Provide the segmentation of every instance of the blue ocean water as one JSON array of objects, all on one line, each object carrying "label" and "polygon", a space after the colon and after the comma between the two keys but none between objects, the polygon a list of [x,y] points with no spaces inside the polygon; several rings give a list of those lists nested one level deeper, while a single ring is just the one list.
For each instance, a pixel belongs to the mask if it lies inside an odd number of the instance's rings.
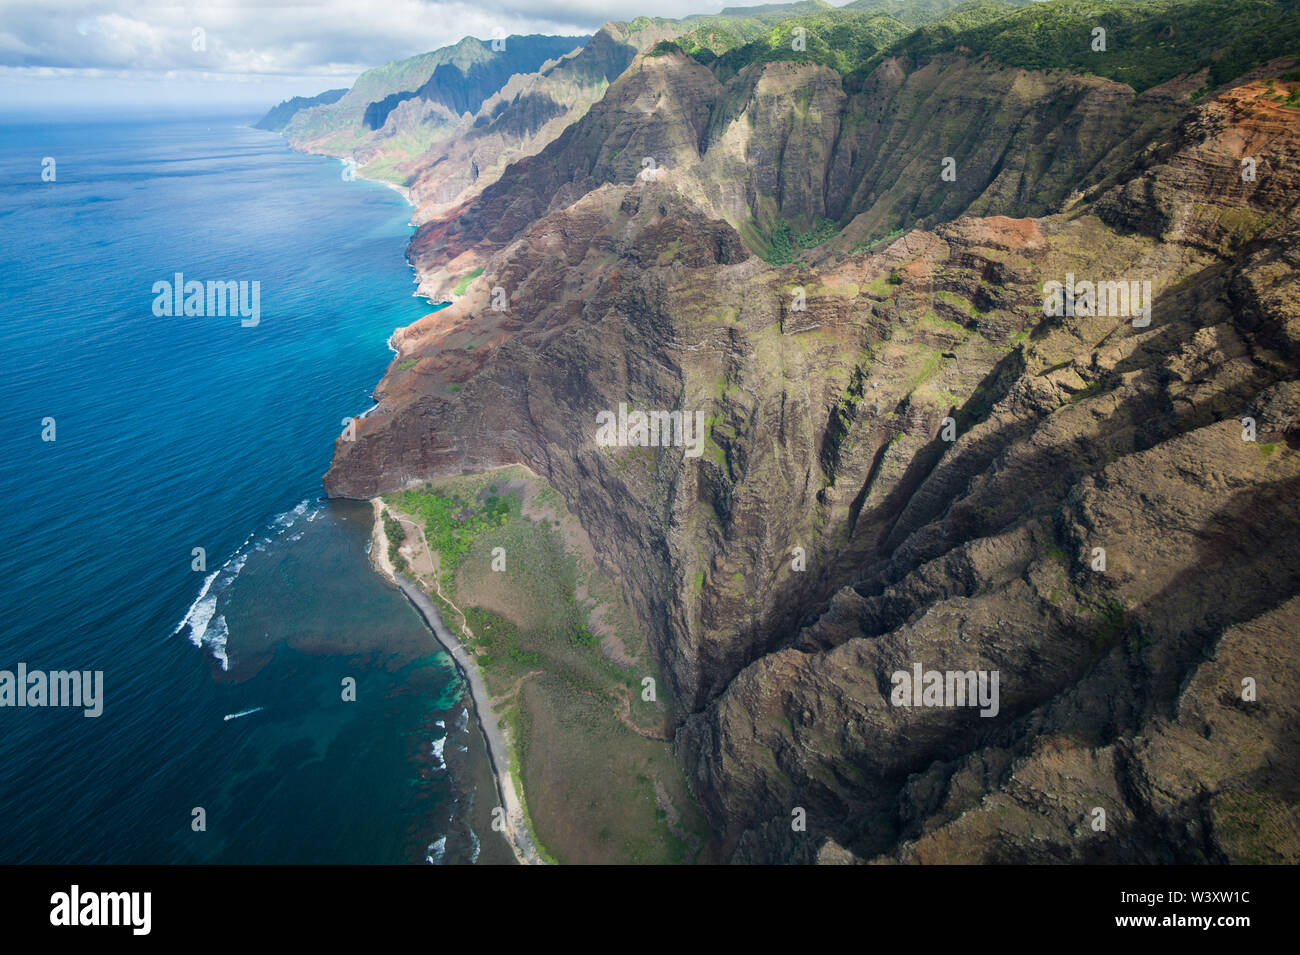
[{"label": "blue ocean water", "polygon": [[[103,714],[91,719],[74,709],[0,707],[0,862],[394,862],[499,860],[504,848],[481,821],[493,802],[482,745],[453,667],[403,598],[368,569],[369,507],[320,501],[320,481],[344,418],[363,412],[390,356],[387,335],[429,311],[403,258],[410,209],[397,193],[378,184],[343,180],[337,161],[291,153],[277,135],[247,128],[243,117],[168,121],[8,122],[0,128],[0,380],[6,450],[0,471],[0,668],[103,670]],[[260,282],[260,322],[248,328],[237,317],[158,317],[153,286],[179,272],[188,279]],[[347,677],[356,681],[356,702],[343,700]],[[54,182],[42,181],[46,156],[54,160]],[[206,569],[193,569],[197,547],[206,551]]]}]

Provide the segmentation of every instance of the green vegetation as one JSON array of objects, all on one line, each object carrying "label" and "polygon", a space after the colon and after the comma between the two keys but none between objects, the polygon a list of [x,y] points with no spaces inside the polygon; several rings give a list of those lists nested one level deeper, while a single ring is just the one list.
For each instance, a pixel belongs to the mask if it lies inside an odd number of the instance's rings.
[{"label": "green vegetation", "polygon": [[969,316],[973,317],[987,313],[980,310],[968,299],[960,295],[942,289],[936,291],[935,296],[941,301]]},{"label": "green vegetation", "polygon": [[399,573],[409,573],[406,561],[399,552],[400,545],[405,542],[406,534],[403,525],[386,510],[383,513],[383,520],[388,546],[388,555],[390,562]]},{"label": "green vegetation", "polygon": [[1117,645],[1121,646],[1126,655],[1134,655],[1150,643],[1149,639],[1142,636],[1138,629],[1136,622],[1132,620],[1123,604],[1117,600],[1108,598],[1102,600],[1091,609],[1096,627],[1093,637],[1094,649],[1099,652],[1104,652]]},{"label": "green vegetation", "polygon": [[865,287],[868,292],[872,295],[881,298],[887,298],[892,294],[893,288],[889,276],[880,275],[868,283]]},{"label": "green vegetation", "polygon": [[[961,51],[977,57],[986,56],[1008,67],[1099,75],[1145,90],[1182,74],[1208,68],[1211,89],[1234,78],[1260,62],[1300,52],[1300,10],[1294,0],[1048,0],[1032,3],[979,0],[958,4],[949,0],[858,0],[841,9],[810,3],[778,14],[741,18],[698,18],[698,26],[672,40],[661,41],[651,55],[680,52],[706,64],[723,83],[752,63],[782,61],[818,63],[858,81],[887,58],[899,57],[914,64],[940,54]],[[1106,30],[1106,50],[1093,50],[1094,29]],[[805,50],[794,50],[795,29],[804,30]],[[1300,78],[1300,69],[1281,76],[1287,82]]]},{"label": "green vegetation", "polygon": [[397,364],[397,369],[403,371],[408,370],[418,363],[419,359],[418,357],[412,357],[403,360]]},{"label": "green vegetation", "polygon": [[[507,618],[481,607],[474,606],[465,609],[465,616],[469,629],[476,634],[476,645],[489,653],[504,653],[508,659],[517,663],[530,666],[538,666],[543,662],[540,653],[525,649],[521,643],[519,628]],[[492,662],[489,655],[479,655],[478,660],[480,666],[487,667]]]},{"label": "green vegetation", "polygon": [[851,254],[875,251],[884,248],[903,235],[906,230],[900,227],[892,230],[882,236],[865,240],[858,243],[850,250]]},{"label": "green vegetation", "polygon": [[818,217],[812,229],[807,232],[796,234],[788,223],[782,221],[777,224],[770,235],[765,237],[755,231],[754,235],[758,240],[759,255],[770,264],[778,266],[788,264],[794,261],[798,250],[805,250],[813,248],[831,238],[837,232],[837,227],[833,221]]},{"label": "green vegetation", "polygon": [[768,254],[763,257],[772,265],[781,265],[788,264],[794,260],[794,245],[790,228],[786,223],[782,222],[774,230],[770,239]]},{"label": "green vegetation", "polygon": [[658,58],[673,53],[685,55],[685,52],[679,44],[672,40],[661,40],[645,55],[649,58]]},{"label": "green vegetation", "polygon": [[811,249],[823,243],[835,235],[838,230],[834,222],[819,216],[815,221],[813,227],[810,231],[798,234],[794,237],[796,245],[801,249]]},{"label": "green vegetation", "polygon": [[1107,387],[1105,380],[1097,380],[1087,384],[1082,388],[1070,395],[1066,403],[1073,404],[1095,396],[1103,392]]},{"label": "green vegetation", "polygon": [[[1294,53],[1300,46],[1300,10],[1292,0],[1049,0],[1010,10],[1002,4],[982,3],[963,8],[920,29],[863,65],[870,70],[888,55],[926,58],[965,46],[974,56],[986,55],[1004,65],[1026,69],[1094,74],[1125,83],[1140,92],[1177,76],[1209,67],[1208,87],[1216,87],[1269,59]],[[1106,51],[1093,51],[1093,29],[1105,28]]]},{"label": "green vegetation", "polygon": [[394,496],[392,502],[398,509],[420,519],[424,523],[427,545],[441,555],[443,575],[453,574],[475,539],[489,528],[503,526],[511,513],[518,510],[519,503],[513,494],[506,496],[488,495],[482,503],[465,500],[458,496],[440,494],[431,490],[409,490]]},{"label": "green vegetation", "polygon": [[[722,82],[754,63],[784,61],[821,64],[844,74],[852,73],[864,62],[909,34],[907,25],[890,16],[854,10],[828,8],[813,14],[789,18],[772,27],[761,37],[726,51],[709,66]],[[795,49],[797,36],[802,40],[804,49]]]},{"label": "green vegetation", "polygon": [[484,272],[484,267],[480,266],[461,278],[452,289],[453,294],[459,296],[464,294],[471,282]]},{"label": "green vegetation", "polygon": [[778,24],[800,15],[815,15],[834,8],[820,0],[806,0],[806,2],[762,8],[749,8],[746,16],[701,15],[675,20],[660,18],[639,17],[628,24],[633,30],[644,30],[652,27],[687,27],[685,31],[670,41],[661,41],[649,55],[662,56],[670,52],[681,52],[708,66],[724,53],[766,36]]},{"label": "green vegetation", "polygon": [[914,390],[934,376],[939,370],[942,364],[942,352],[938,350],[923,350],[919,353],[924,356],[919,369],[908,383],[908,391]]},{"label": "green vegetation", "polygon": [[1291,800],[1268,790],[1230,790],[1213,797],[1210,806],[1210,817],[1219,840],[1227,847],[1234,862],[1245,864],[1284,864],[1291,861],[1285,849],[1293,840],[1298,823],[1296,808]]},{"label": "green vegetation", "polygon": [[[972,5],[969,0],[855,0],[845,5],[842,9],[855,10],[870,14],[886,14],[913,28],[942,17],[957,7],[966,8]],[[1030,0],[1010,0],[1010,2],[1022,4]]]}]

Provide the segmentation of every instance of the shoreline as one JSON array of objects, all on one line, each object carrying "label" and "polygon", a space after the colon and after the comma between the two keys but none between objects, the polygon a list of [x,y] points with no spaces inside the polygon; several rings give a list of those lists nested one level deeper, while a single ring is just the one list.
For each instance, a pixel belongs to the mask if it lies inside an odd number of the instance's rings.
[{"label": "shoreline", "polygon": [[[346,170],[350,170],[352,178],[382,185],[396,191],[411,208],[413,214],[415,210],[415,205],[411,198],[409,187],[400,186],[389,181],[364,175],[360,164],[355,160],[349,157],[337,157],[342,163]],[[294,151],[294,147],[290,144],[289,148]]]},{"label": "shoreline", "polygon": [[504,833],[517,860],[522,865],[545,864],[528,827],[520,801],[515,789],[516,782],[510,768],[508,747],[498,717],[492,709],[489,695],[478,668],[467,649],[445,624],[435,604],[418,586],[399,574],[388,559],[388,540],[383,520],[387,510],[381,499],[371,498],[373,517],[370,560],[373,568],[397,587],[418,612],[438,643],[449,654],[469,689],[477,720],[486,742],[489,761],[498,790],[499,805],[505,809],[506,827]]}]

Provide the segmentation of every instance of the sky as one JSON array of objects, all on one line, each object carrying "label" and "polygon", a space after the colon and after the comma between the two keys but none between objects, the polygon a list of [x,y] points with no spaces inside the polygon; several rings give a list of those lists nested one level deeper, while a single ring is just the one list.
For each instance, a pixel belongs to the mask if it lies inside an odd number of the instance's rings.
[{"label": "sky", "polygon": [[366,68],[449,45],[468,35],[490,39],[498,29],[506,34],[588,34],[605,21],[647,15],[674,17],[713,12],[747,0],[477,0],[470,2],[435,0],[301,0],[277,3],[245,0],[161,4],[145,0],[0,0],[0,104],[11,111],[90,111],[118,107],[185,112],[263,110],[285,98],[348,86]]}]

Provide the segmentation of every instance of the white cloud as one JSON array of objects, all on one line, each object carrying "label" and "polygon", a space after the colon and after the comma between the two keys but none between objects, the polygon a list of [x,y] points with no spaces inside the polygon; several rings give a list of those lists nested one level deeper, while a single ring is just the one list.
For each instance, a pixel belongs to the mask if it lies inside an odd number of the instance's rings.
[{"label": "white cloud", "polygon": [[[724,0],[484,0],[477,2],[418,0],[300,0],[282,6],[236,1],[182,4],[133,3],[128,0],[50,0],[37,4],[0,0],[0,66],[151,71],[175,70],[336,77],[353,75],[365,68],[447,45],[469,35],[490,38],[495,27],[512,33],[592,33],[603,21],[652,13],[657,16],[679,16],[721,10]],[[205,31],[203,49],[194,50],[193,29]]]},{"label": "white cloud", "polygon": [[[262,109],[292,95],[312,95],[328,88],[347,87],[362,70],[455,43],[467,35],[488,39],[498,27],[507,34],[591,34],[606,20],[629,20],[638,16],[681,17],[743,4],[745,0],[284,0],[217,0],[213,2],[160,3],[149,0],[0,0],[0,104],[20,112],[121,105],[146,109],[151,103],[181,110]],[[193,29],[204,30],[202,49],[195,49]]]}]

